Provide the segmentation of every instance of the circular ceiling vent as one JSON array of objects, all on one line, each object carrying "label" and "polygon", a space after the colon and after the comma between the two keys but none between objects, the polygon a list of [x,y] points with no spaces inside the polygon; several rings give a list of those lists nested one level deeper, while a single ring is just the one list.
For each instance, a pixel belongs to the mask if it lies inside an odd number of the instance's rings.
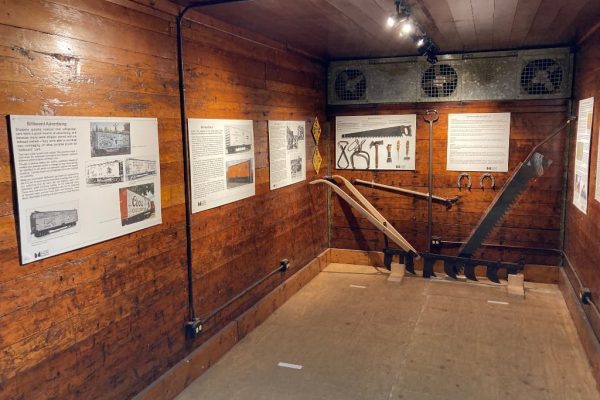
[{"label": "circular ceiling vent", "polygon": [[455,92],[458,82],[458,76],[456,70],[448,64],[436,64],[424,71],[421,81],[421,87],[424,93],[427,97],[434,98],[449,97]]},{"label": "circular ceiling vent", "polygon": [[366,92],[366,78],[362,71],[358,69],[347,69],[338,73],[335,82],[335,92],[339,100],[361,100],[365,98]]},{"label": "circular ceiling vent", "polygon": [[547,58],[543,59],[538,59],[528,62],[521,72],[521,86],[524,91],[531,95],[537,95],[552,94],[560,90],[563,78],[563,70],[561,66],[556,60]]}]

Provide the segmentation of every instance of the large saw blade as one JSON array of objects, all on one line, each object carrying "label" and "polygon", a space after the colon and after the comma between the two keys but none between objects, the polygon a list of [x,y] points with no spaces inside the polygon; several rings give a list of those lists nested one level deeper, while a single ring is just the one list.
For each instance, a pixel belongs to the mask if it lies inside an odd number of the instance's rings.
[{"label": "large saw blade", "polygon": [[[545,160],[541,153],[535,152],[523,163],[521,163],[490,205],[463,245],[459,248],[459,257],[471,257],[475,250],[479,247],[499,221],[503,218],[522,193],[532,179],[542,176],[544,168],[552,162],[549,160]],[[469,267],[465,266],[465,276],[472,280],[476,280],[473,266]]]},{"label": "large saw blade", "polygon": [[[522,193],[532,179],[543,175],[544,168],[551,164],[551,160],[545,160],[543,155],[536,151],[557,135],[565,128],[578,118],[573,116],[569,116],[563,125],[558,128],[545,139],[533,148],[524,162],[519,164],[515,171],[490,205],[459,251],[459,257],[465,257],[470,258],[475,250],[479,247],[494,227],[506,214]],[[464,272],[466,277],[471,280],[477,280],[475,274],[475,266],[471,264],[464,266]],[[488,267],[487,275],[489,279],[495,282],[499,282],[497,274],[497,268],[492,268]],[[450,264],[445,268],[450,272],[448,276],[455,276],[459,266],[455,264]]]}]

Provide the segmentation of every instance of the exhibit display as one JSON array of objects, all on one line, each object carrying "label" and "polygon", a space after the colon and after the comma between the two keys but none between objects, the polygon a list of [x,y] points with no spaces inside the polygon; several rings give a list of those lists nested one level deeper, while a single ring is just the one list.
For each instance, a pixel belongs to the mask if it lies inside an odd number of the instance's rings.
[{"label": "exhibit display", "polygon": [[10,123],[18,191],[21,261],[24,264],[116,237],[161,223],[160,174],[157,119],[151,118],[56,117],[52,116],[30,116],[12,115]]},{"label": "exhibit display", "polygon": [[272,190],[293,184],[302,181],[306,179],[306,146],[305,121],[269,121],[268,123],[269,137],[269,156],[270,178],[270,189]]},{"label": "exhibit display", "polygon": [[508,171],[510,129],[510,113],[467,113],[463,114],[448,114],[447,171],[483,171],[504,172]]},{"label": "exhibit display", "polygon": [[594,105],[594,97],[579,101],[577,131],[575,146],[575,150],[573,192],[573,203],[582,213],[587,213],[587,209],[589,174],[590,149],[592,137],[592,129]]},{"label": "exhibit display", "polygon": [[203,119],[195,119],[189,118],[188,123],[190,150],[191,189],[192,195],[192,212],[199,212],[253,196],[255,192],[255,184],[254,143],[253,122],[249,120]]},{"label": "exhibit display", "polygon": [[378,115],[356,116],[336,116],[336,169],[402,170],[415,170],[416,132],[416,113],[406,115]]}]

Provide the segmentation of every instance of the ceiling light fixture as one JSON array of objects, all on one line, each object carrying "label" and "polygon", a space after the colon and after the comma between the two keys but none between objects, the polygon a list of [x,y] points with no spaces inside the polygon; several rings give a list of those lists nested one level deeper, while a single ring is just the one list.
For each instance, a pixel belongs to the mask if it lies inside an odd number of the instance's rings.
[{"label": "ceiling light fixture", "polygon": [[396,12],[387,18],[386,24],[389,28],[393,28],[399,25],[408,20],[410,16],[407,10],[402,4],[402,0],[395,0]]},{"label": "ceiling light fixture", "polygon": [[408,35],[409,34],[412,32],[414,28],[412,23],[411,22],[407,20],[402,26],[401,30],[402,32],[403,33]]},{"label": "ceiling light fixture", "polygon": [[400,37],[407,37],[412,38],[420,54],[426,58],[429,62],[433,64],[437,62],[437,57],[439,50],[431,38],[430,39],[420,26],[411,16],[408,8],[403,0],[394,0],[396,12],[388,17],[386,24],[389,28],[398,28]]}]

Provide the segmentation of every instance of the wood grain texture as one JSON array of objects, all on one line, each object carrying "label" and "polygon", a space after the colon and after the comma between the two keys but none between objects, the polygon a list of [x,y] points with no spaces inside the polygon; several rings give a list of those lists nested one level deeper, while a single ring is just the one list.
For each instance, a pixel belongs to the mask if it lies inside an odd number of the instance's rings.
[{"label": "wood grain texture", "polygon": [[[471,191],[459,191],[457,187],[458,172],[446,171],[446,154],[448,114],[453,113],[486,112],[511,112],[511,129],[509,163],[509,173],[494,173],[498,187],[504,185],[511,172],[528,154],[533,146],[538,143],[564,122],[567,112],[567,101],[552,101],[447,103],[431,105],[390,105],[371,107],[331,107],[329,119],[334,120],[336,115],[404,114],[417,113],[416,152],[416,171],[363,171],[338,170],[330,160],[332,171],[349,179],[356,178],[419,191],[427,193],[428,149],[428,125],[421,116],[427,108],[437,108],[441,116],[434,127],[433,154],[433,180],[434,194],[446,197],[460,196],[460,200],[448,211],[443,205],[433,204],[433,235],[441,236],[444,241],[464,241],[498,192],[479,189],[479,178],[482,173],[472,173],[473,187]],[[487,238],[485,243],[536,248],[556,249],[560,247],[560,221],[562,198],[563,159],[566,134],[564,133],[542,148],[544,155],[553,161],[553,165],[546,169],[544,176],[534,182]],[[427,210],[427,201],[360,186],[359,189],[418,251],[426,250]],[[384,245],[383,236],[369,225],[367,221],[334,197],[332,224],[332,247],[362,250],[382,251]],[[555,253],[537,250],[523,251],[513,249],[481,248],[480,257],[518,261],[519,257],[526,256],[526,263],[556,265],[559,261]],[[448,248],[447,254],[457,254],[458,248]],[[332,133],[331,147],[335,146]]]},{"label": "wood grain texture", "polygon": [[[163,224],[24,266],[19,264],[15,192],[6,118],[0,122],[0,266],[0,399],[129,399],[250,307],[286,278],[274,277],[240,299],[207,324],[207,333],[194,343],[185,340],[183,325],[187,317],[187,292],[184,191],[175,30],[175,16],[179,8],[169,1],[91,0],[34,0],[25,4],[16,0],[0,0],[0,108],[5,118],[8,114],[78,116],[158,117]],[[320,63],[287,49],[286,45],[255,36],[230,25],[195,14],[189,16],[198,23],[186,22],[185,39],[188,116],[202,118],[238,118],[254,120],[256,155],[256,196],[193,216],[192,225],[196,309],[202,316],[224,303],[275,267],[283,257],[291,260],[288,278],[327,247],[325,191],[302,182],[271,193],[269,186],[267,120],[272,119],[299,119],[311,124],[315,115],[325,118],[325,67]],[[308,161],[307,174],[309,181],[316,174]],[[307,139],[307,154],[312,154],[314,141]],[[320,151],[325,154],[325,137]]]},{"label": "wood grain texture", "polygon": [[[298,0],[287,2],[272,0],[256,1],[223,5],[205,10],[205,14],[213,18],[232,23],[243,29],[249,29],[271,39],[283,41],[292,47],[327,60],[406,56],[418,54],[414,41],[406,37],[400,37],[397,30],[386,28],[385,20],[395,12],[393,0]],[[593,0],[406,0],[401,2],[409,7],[412,17],[435,42],[443,53],[517,49],[529,47],[545,47],[573,44],[600,16],[600,2]],[[189,4],[193,0],[174,0],[180,4]],[[144,4],[152,0],[143,0]]]},{"label": "wood grain texture", "polygon": [[[591,97],[595,98],[589,170],[587,214],[584,214],[572,205],[576,131],[571,135],[569,158],[567,208],[565,242],[565,251],[575,271],[579,276],[584,286],[589,288],[596,303],[600,303],[600,271],[598,260],[600,253],[598,242],[600,219],[600,203],[593,198],[599,189],[596,185],[596,179],[599,131],[600,121],[600,83],[597,78],[600,67],[600,31],[596,31],[583,45],[577,55],[574,85],[575,93],[574,112],[578,111],[578,101]],[[586,311],[596,335],[600,337],[600,321],[588,307]],[[568,275],[575,290],[579,290],[580,286],[573,274]]]}]

